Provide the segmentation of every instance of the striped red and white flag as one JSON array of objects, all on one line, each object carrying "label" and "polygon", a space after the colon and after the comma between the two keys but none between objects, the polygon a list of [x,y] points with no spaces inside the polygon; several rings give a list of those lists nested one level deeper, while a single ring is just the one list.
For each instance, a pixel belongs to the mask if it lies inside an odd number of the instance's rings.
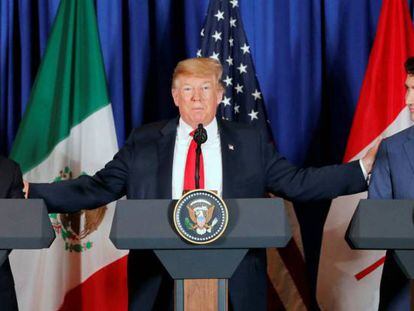
[{"label": "striped red and white flag", "polygon": [[268,274],[268,310],[312,310],[312,302],[310,286],[307,276],[307,270],[304,257],[303,245],[301,239],[300,227],[292,203],[285,200],[285,205],[286,209],[292,229],[292,238],[285,248],[277,249],[272,248],[267,250]]},{"label": "striped red and white flag", "polygon": [[[369,60],[350,134],[344,159],[345,162],[361,158],[367,151],[379,138],[389,136],[412,125],[408,110],[404,103],[405,89],[404,85],[406,76],[404,64],[408,56],[414,56],[414,32],[406,0],[383,0],[382,6],[375,39]],[[379,299],[379,287],[385,251],[366,251],[350,249],[344,238],[345,233],[359,200],[366,197],[366,193],[361,193],[356,195],[341,197],[333,201],[325,226],[318,275],[317,299],[322,310],[377,310]]]}]

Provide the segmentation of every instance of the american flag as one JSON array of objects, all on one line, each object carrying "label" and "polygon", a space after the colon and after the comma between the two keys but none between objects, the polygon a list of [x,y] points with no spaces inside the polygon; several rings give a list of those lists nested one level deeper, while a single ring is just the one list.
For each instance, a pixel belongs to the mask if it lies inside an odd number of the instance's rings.
[{"label": "american flag", "polygon": [[266,128],[268,123],[265,111],[262,94],[256,77],[250,48],[245,34],[239,9],[239,4],[237,0],[215,0],[210,2],[206,20],[204,26],[201,31],[201,48],[197,52],[197,57],[210,57],[220,61],[223,67],[223,73],[222,82],[225,88],[225,92],[218,113],[218,115],[227,120],[231,120],[249,123]]},{"label": "american flag", "polygon": [[[238,0],[211,0],[205,22],[201,32],[201,47],[197,52],[197,57],[210,57],[220,61],[223,67],[223,73],[222,82],[225,88],[224,96],[218,111],[218,116],[231,121],[248,123],[271,134],[269,123],[267,119],[263,98],[256,75],[250,48],[242,23]],[[312,308],[309,286],[306,280],[306,268],[301,250],[300,233],[299,226],[295,217],[292,205],[288,203],[288,212],[293,228],[294,237],[284,249],[268,249],[268,310],[303,310]]]}]

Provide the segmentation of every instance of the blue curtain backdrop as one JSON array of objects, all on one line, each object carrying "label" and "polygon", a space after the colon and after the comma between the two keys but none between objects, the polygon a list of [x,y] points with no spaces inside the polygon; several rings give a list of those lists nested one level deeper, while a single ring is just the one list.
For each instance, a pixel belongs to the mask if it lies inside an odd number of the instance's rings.
[{"label": "blue curtain backdrop", "polygon": [[[239,0],[241,13],[274,136],[280,152],[297,165],[321,165],[341,162],[375,32],[381,5],[381,0]],[[199,43],[199,33],[207,11],[209,0],[96,0],[96,10],[110,96],[113,107],[119,145],[122,146],[131,129],[145,123],[174,116],[178,113],[171,100],[170,91],[171,74],[176,63],[183,58],[195,56]],[[60,0],[1,0],[0,8],[0,153],[8,155],[29,97],[31,87],[46,46],[47,39]],[[295,206],[302,229],[308,266],[313,284],[315,280],[322,228],[329,206],[329,202],[319,205]],[[413,5],[411,0],[409,4],[412,12]]]}]

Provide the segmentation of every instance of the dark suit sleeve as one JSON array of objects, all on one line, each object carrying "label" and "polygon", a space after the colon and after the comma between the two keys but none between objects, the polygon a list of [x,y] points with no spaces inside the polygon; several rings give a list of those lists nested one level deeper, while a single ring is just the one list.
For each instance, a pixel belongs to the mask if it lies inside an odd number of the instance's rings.
[{"label": "dark suit sleeve", "polygon": [[116,154],[113,160],[107,163],[105,167],[93,176],[82,176],[76,179],[48,184],[40,184],[30,183],[29,198],[44,198],[49,212],[66,213],[76,212],[82,209],[91,209],[96,208],[121,198],[126,192],[126,187],[129,176],[129,167],[133,160],[133,135],[132,133],[124,147]]},{"label": "dark suit sleeve", "polygon": [[14,166],[13,179],[8,196],[8,198],[24,198],[23,190],[23,186],[22,175],[20,168],[16,163]]},{"label": "dark suit sleeve", "polygon": [[367,186],[364,176],[358,161],[354,161],[346,164],[326,166],[319,168],[298,168],[289,163],[286,159],[279,154],[272,143],[268,143],[262,138],[263,151],[266,174],[266,184],[269,191],[279,196],[295,201],[300,202],[331,199],[338,196],[361,192],[366,190]]},{"label": "dark suit sleeve", "polygon": [[391,178],[389,162],[387,147],[386,141],[383,141],[380,145],[376,158],[371,177],[371,179],[368,191],[368,199],[393,199],[393,194]]}]

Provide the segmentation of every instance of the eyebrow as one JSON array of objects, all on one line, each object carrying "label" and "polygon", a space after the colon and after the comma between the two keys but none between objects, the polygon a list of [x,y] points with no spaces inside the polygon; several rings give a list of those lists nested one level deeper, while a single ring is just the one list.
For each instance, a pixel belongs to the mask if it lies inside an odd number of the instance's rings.
[{"label": "eyebrow", "polygon": [[[202,85],[207,84],[214,84],[214,82],[210,81],[205,81],[201,83]],[[185,83],[181,86],[191,86],[193,85],[189,83]]]}]

